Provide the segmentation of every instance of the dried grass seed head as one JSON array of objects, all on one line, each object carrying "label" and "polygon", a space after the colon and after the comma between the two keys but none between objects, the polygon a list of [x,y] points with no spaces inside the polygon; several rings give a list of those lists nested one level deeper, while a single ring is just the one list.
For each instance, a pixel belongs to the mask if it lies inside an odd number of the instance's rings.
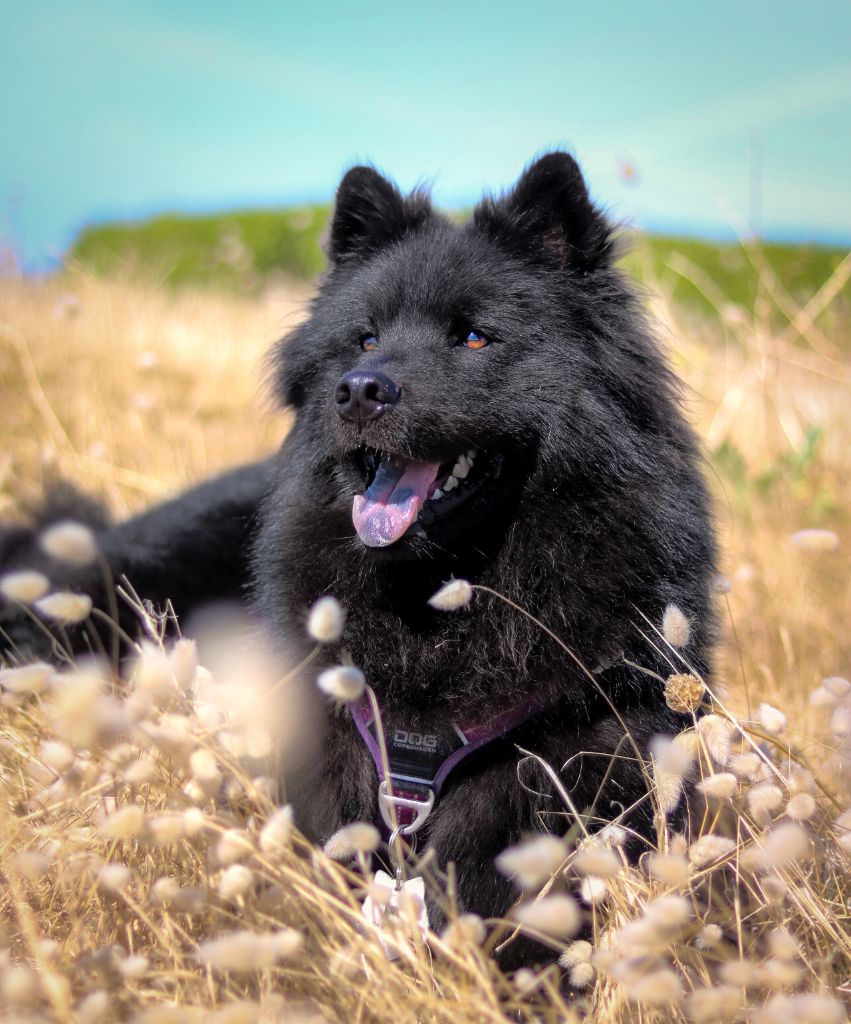
[{"label": "dried grass seed head", "polygon": [[126,957],[119,963],[118,970],[124,980],[129,981],[137,981],[144,977],[148,972],[150,968],[150,964],[148,958],[142,955],[137,954]]},{"label": "dried grass seed head", "polygon": [[252,889],[254,882],[254,875],[250,869],[240,864],[232,864],[222,872],[218,882],[217,889],[220,896],[226,900],[232,900],[242,896]]},{"label": "dried grass seed head", "polygon": [[589,987],[595,979],[596,975],[595,967],[589,962],[581,962],[571,968],[568,975],[571,986],[581,991]]},{"label": "dried grass seed head", "polygon": [[688,881],[690,870],[687,858],[680,854],[668,853],[659,853],[650,855],[647,859],[647,866],[650,876],[668,886],[677,887],[682,886]]},{"label": "dried grass seed head", "polygon": [[561,839],[553,835],[545,833],[526,840],[505,850],[497,856],[495,863],[499,871],[505,876],[513,879],[521,889],[534,889],[545,883],[561,865],[567,856],[567,847]]},{"label": "dried grass seed head", "polygon": [[678,805],[683,791],[684,778],[682,775],[667,771],[658,762],[653,765],[653,771],[655,787],[655,795],[661,811],[666,814],[672,813]]},{"label": "dried grass seed head", "polygon": [[588,876],[582,879],[579,888],[579,893],[583,902],[590,906],[595,906],[604,902],[608,897],[610,892],[609,887],[605,879],[593,876]]},{"label": "dried grass seed head", "polygon": [[805,821],[811,819],[815,814],[817,810],[817,804],[815,799],[809,792],[800,792],[791,796],[787,803],[785,812],[788,817],[796,821]]},{"label": "dried grass seed head", "polygon": [[207,793],[216,792],[222,780],[222,773],[217,760],[212,751],[206,748],[198,748],[191,755],[189,759],[189,767],[193,780]]},{"label": "dried grass seed head", "polygon": [[710,923],[701,928],[694,940],[695,946],[699,949],[704,950],[716,948],[721,942],[723,938],[723,931],[719,925],[714,923]]},{"label": "dried grass seed head", "polygon": [[837,700],[845,699],[851,695],[851,681],[845,678],[837,676],[833,676],[822,679],[821,686]]},{"label": "dried grass seed head", "polygon": [[734,773],[722,772],[708,776],[697,783],[697,789],[707,797],[718,800],[729,800],[736,794],[738,787],[738,780]]},{"label": "dried grass seed head", "polygon": [[675,775],[684,776],[690,771],[694,762],[697,742],[695,733],[691,730],[672,736],[661,734],[657,735],[652,738],[649,745],[651,754],[655,762],[667,772]]},{"label": "dried grass seed head", "polygon": [[593,950],[591,943],[586,940],[576,940],[563,950],[558,959],[559,964],[565,969],[569,969],[580,963],[590,963]]},{"label": "dried grass seed head", "polygon": [[697,989],[686,996],[685,1007],[688,1018],[694,1024],[715,1024],[719,1021],[739,1018],[742,1005],[742,996],[739,988],[727,985],[715,985],[717,986]]},{"label": "dried grass seed head", "polygon": [[476,914],[467,913],[459,915],[457,919],[451,921],[443,931],[441,936],[444,941],[454,946],[462,946],[470,944],[476,946],[480,946],[484,943],[486,936],[486,928],[482,919]]},{"label": "dried grass seed head", "polygon": [[631,1002],[648,1006],[658,1007],[678,1004],[683,999],[683,990],[681,981],[673,969],[665,966],[634,978],[622,986],[627,999]]},{"label": "dried grass seed head", "polygon": [[364,692],[366,683],[363,673],[357,668],[353,666],[334,666],[323,671],[317,678],[317,684],[320,690],[328,696],[341,703],[351,703],[360,699]]},{"label": "dried grass seed head", "polygon": [[471,601],[473,594],[473,589],[469,582],[463,579],[451,579],[429,598],[428,603],[432,608],[441,611],[452,611],[467,606]]},{"label": "dried grass seed head", "polygon": [[113,863],[102,865],[98,872],[98,879],[100,883],[105,889],[115,892],[120,892],[128,886],[132,878],[131,872],[125,865]]},{"label": "dried grass seed head", "polygon": [[43,573],[33,570],[22,570],[5,574],[0,579],[0,592],[8,599],[22,604],[29,605],[41,598],[47,593],[50,587],[50,581]]},{"label": "dried grass seed head", "polygon": [[752,1016],[753,1024],[845,1024],[847,1019],[843,1005],[830,995],[822,993],[805,993],[794,995],[776,995],[769,999],[763,1008]]},{"label": "dried grass seed head", "polygon": [[768,949],[772,956],[782,959],[794,959],[801,955],[801,946],[797,939],[786,928],[778,927],[773,929],[768,933],[767,940]]},{"label": "dried grass seed head", "polygon": [[103,990],[97,990],[88,994],[81,1000],[76,1009],[76,1021],[80,1024],[98,1024],[108,1017],[111,1007],[111,1000],[107,992]]},{"label": "dried grass seed head", "polygon": [[112,840],[118,840],[129,841],[140,836],[145,829],[146,825],[145,813],[142,807],[136,804],[128,804],[109,815],[99,826],[99,832],[105,837]]},{"label": "dried grass seed head", "polygon": [[252,852],[253,846],[250,834],[243,829],[232,828],[225,831],[221,836],[216,847],[216,856],[219,864],[225,866],[243,859]]},{"label": "dried grass seed head", "polygon": [[349,860],[356,854],[370,854],[377,850],[380,844],[380,834],[375,826],[366,822],[355,822],[341,828],[327,840],[323,848],[327,856],[334,860],[343,861]]},{"label": "dried grass seed head", "polygon": [[261,850],[268,855],[273,855],[288,846],[292,835],[293,825],[293,811],[290,804],[275,810],[261,830],[259,840]]},{"label": "dried grass seed head", "polygon": [[688,645],[691,635],[691,630],[689,619],[677,605],[672,603],[665,608],[662,620],[662,634],[667,643],[674,648],[683,648]]},{"label": "dried grass seed head", "polygon": [[780,869],[807,858],[811,852],[811,845],[809,837],[803,827],[793,822],[786,822],[778,825],[770,831],[764,839],[760,859],[761,865],[766,869]]},{"label": "dried grass seed head", "polygon": [[693,867],[700,869],[726,857],[736,849],[736,842],[728,837],[711,833],[707,833],[695,841],[689,849],[689,860]]},{"label": "dried grass seed head", "polygon": [[592,843],[578,851],[570,864],[579,874],[610,878],[620,873],[624,866],[620,857],[611,850],[596,843]]},{"label": "dried grass seed head", "polygon": [[770,820],[771,814],[781,805],[783,798],[782,790],[772,782],[766,781],[756,785],[749,790],[747,796],[748,809],[756,822],[760,824],[765,824]]},{"label": "dried grass seed head", "polygon": [[50,665],[38,661],[34,663],[13,668],[0,669],[0,689],[20,696],[37,695],[45,692],[55,671]]},{"label": "dried grass seed head", "polygon": [[74,762],[75,758],[74,752],[68,744],[57,740],[47,740],[40,745],[38,753],[40,760],[55,771],[63,773],[70,769]]},{"label": "dried grass seed head", "polygon": [[45,618],[67,625],[72,625],[84,621],[89,615],[92,609],[92,600],[87,594],[57,591],[49,594],[34,602],[34,607]]},{"label": "dried grass seed head", "polygon": [[726,766],[730,756],[732,742],[733,728],[728,720],[716,714],[707,714],[699,719],[697,725],[697,732],[708,754],[716,764],[722,767]]},{"label": "dried grass seed head", "polygon": [[727,766],[731,772],[739,778],[745,781],[751,781],[755,780],[762,770],[763,763],[759,755],[752,751],[741,752],[730,757]]},{"label": "dried grass seed head", "polygon": [[282,961],[290,958],[298,952],[302,945],[302,936],[292,929],[285,929],[277,933],[259,934],[248,931],[231,932],[203,943],[199,946],[197,958],[201,963],[222,972],[248,973],[269,968]]},{"label": "dried grass seed head", "polygon": [[834,738],[838,743],[843,744],[851,738],[851,707],[845,706],[840,706],[835,708],[830,718],[829,727]]},{"label": "dried grass seed head", "polygon": [[719,977],[723,983],[739,988],[744,989],[755,987],[759,982],[759,973],[755,964],[747,958],[738,958],[723,962],[719,968]]},{"label": "dried grass seed head", "polygon": [[566,895],[559,894],[546,897],[515,907],[512,913],[513,918],[523,927],[555,937],[567,937],[576,933],[580,927],[581,919],[579,908],[575,900]]},{"label": "dried grass seed head", "polygon": [[789,541],[803,552],[818,554],[836,551],[839,547],[839,537],[834,531],[825,529],[803,529],[792,534]]},{"label": "dried grass seed head", "polygon": [[758,712],[758,716],[760,723],[765,731],[771,735],[779,735],[786,728],[786,715],[781,711],[772,705],[763,702],[759,705]]},{"label": "dried grass seed head", "polygon": [[48,555],[71,566],[80,567],[91,564],[97,558],[98,548],[94,532],[87,526],[77,521],[65,520],[47,527],[39,536],[39,544]]},{"label": "dried grass seed head", "polygon": [[330,644],[335,643],[341,639],[345,625],[345,612],[338,600],[332,596],[328,595],[318,599],[311,608],[308,615],[306,627],[309,636],[317,642],[323,644]]}]

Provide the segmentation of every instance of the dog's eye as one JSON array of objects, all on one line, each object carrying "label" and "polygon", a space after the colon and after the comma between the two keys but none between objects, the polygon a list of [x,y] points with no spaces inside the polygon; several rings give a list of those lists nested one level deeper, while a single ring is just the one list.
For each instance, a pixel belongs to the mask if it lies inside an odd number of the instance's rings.
[{"label": "dog's eye", "polygon": [[466,336],[463,343],[468,349],[479,350],[489,346],[490,339],[480,331],[470,330]]},{"label": "dog's eye", "polygon": [[376,336],[372,335],[367,335],[362,338],[360,343],[363,350],[366,351],[371,351],[377,348],[378,344],[378,340]]}]

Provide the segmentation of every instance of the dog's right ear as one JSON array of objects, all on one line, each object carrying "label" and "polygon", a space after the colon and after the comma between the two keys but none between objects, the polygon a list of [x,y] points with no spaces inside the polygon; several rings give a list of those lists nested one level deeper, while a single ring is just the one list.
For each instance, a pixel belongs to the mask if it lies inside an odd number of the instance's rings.
[{"label": "dog's right ear", "polygon": [[555,151],[541,156],[526,169],[513,189],[498,200],[485,198],[473,213],[473,223],[513,252],[528,260],[561,270],[589,273],[611,263],[613,254],[612,231],[604,215],[591,201],[581,170],[572,156],[565,152]]},{"label": "dog's right ear", "polygon": [[389,181],[373,168],[368,166],[356,166],[346,173],[337,191],[329,234],[328,255],[333,265],[349,264],[362,261],[422,225],[431,216],[431,203],[426,193],[416,191],[406,197]]}]

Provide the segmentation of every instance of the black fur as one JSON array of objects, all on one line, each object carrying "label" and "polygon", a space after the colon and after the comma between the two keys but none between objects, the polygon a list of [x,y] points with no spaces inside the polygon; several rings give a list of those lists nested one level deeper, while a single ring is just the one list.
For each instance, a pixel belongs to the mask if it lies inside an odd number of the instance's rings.
[{"label": "black fur", "polygon": [[[469,758],[451,777],[420,844],[434,849],[439,865],[455,864],[461,906],[488,916],[503,914],[513,898],[510,884],[493,869],[493,856],[526,832],[544,827],[563,832],[573,824],[562,802],[538,775],[531,788],[519,785],[517,744],[533,751],[559,770],[573,803],[595,828],[642,798],[646,784],[624,735],[624,723],[642,750],[654,733],[675,731],[683,723],[664,704],[659,681],[627,664],[634,661],[665,676],[671,671],[652,627],[672,601],[691,618],[690,665],[707,671],[712,631],[709,591],[715,549],[697,445],[678,405],[677,389],[628,279],[613,264],[612,229],[591,200],[572,157],[556,151],[535,162],[506,196],[485,199],[464,225],[437,214],[421,191],[406,197],[374,170],[359,166],[340,185],[329,240],[330,267],[305,323],[279,344],[274,365],[279,399],[295,408],[295,424],[271,470],[249,471],[246,500],[224,528],[239,537],[263,498],[253,556],[252,602],[262,620],[290,654],[306,647],[305,612],[321,594],[335,594],[349,611],[342,644],[324,652],[326,664],[348,656],[361,667],[385,707],[413,715],[485,716],[536,693],[549,709],[510,737]],[[220,502],[229,503],[236,475],[193,493],[197,524],[185,530],[180,504],[104,534],[108,555],[146,596],[171,596],[180,612],[202,597],[239,586],[241,555],[226,568],[216,558],[235,543],[220,544]],[[352,528],[352,499],[365,488],[362,445],[419,461],[444,461],[472,447],[503,460],[495,482],[486,482],[456,513],[437,520],[422,512],[421,526],[387,548],[366,548]],[[324,760],[296,805],[298,823],[319,841],[354,819],[376,820],[376,781],[373,766],[348,717],[329,713]],[[361,428],[337,415],[333,398],[337,379],[354,368],[387,373],[401,389],[401,401]],[[480,592],[469,607],[450,614],[431,610],[426,599],[453,575],[494,589],[537,617],[595,674],[592,680],[533,622],[499,599]],[[651,831],[653,809],[645,798],[625,823],[640,835]],[[492,339],[478,352],[460,343],[472,328]],[[209,578],[192,594],[199,545]],[[374,351],[363,351],[360,341],[373,334],[379,341]]]}]

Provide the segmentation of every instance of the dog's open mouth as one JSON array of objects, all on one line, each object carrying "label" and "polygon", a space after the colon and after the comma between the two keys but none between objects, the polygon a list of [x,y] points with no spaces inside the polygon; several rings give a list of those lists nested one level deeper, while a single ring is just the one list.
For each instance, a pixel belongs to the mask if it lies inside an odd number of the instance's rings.
[{"label": "dog's open mouth", "polygon": [[495,460],[484,453],[472,449],[444,462],[420,462],[371,448],[359,449],[366,476],[365,494],[354,496],[351,519],[362,542],[368,547],[383,547],[395,543],[413,526],[422,510],[429,512],[431,521],[452,512],[477,491],[495,465]]}]

